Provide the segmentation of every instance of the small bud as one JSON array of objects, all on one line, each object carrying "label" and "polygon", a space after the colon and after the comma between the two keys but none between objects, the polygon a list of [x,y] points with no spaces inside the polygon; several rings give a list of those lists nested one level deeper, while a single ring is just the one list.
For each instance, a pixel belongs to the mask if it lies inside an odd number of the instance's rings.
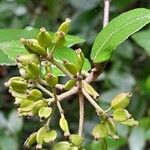
[{"label": "small bud", "polygon": [[69,135],[70,134],[69,130],[68,123],[63,114],[61,114],[61,117],[59,121],[60,128],[64,131],[64,134]]},{"label": "small bud", "polygon": [[93,128],[92,133],[93,137],[94,135],[94,139],[98,140],[102,138],[105,138],[107,136],[108,132],[106,126],[103,124],[98,124]]},{"label": "small bud", "polygon": [[32,112],[33,114],[37,114],[39,111],[41,107],[47,107],[48,106],[47,102],[46,102],[43,100],[38,100],[40,101],[34,102],[34,107],[33,105]]},{"label": "small bud", "polygon": [[54,145],[55,146],[51,149],[54,150],[69,150],[71,146],[72,145],[68,142],[66,141],[62,141],[58,143]]},{"label": "small bud", "polygon": [[41,56],[46,55],[46,49],[45,49],[39,45],[37,40],[33,39],[25,39],[21,38],[21,42],[23,43],[25,47],[29,52],[30,53],[38,54],[39,55],[43,55]]},{"label": "small bud", "polygon": [[47,128],[45,127],[41,127],[38,131],[37,133],[36,140],[38,144],[43,145],[44,139],[44,137],[47,131]]},{"label": "small bud", "polygon": [[18,97],[19,98],[26,99],[27,97],[26,93],[19,93],[13,90],[9,90],[13,97]]},{"label": "small bud", "polygon": [[82,143],[83,145],[84,140],[82,136],[75,134],[71,134],[69,137],[70,142],[74,145],[80,147],[81,147]]},{"label": "small bud", "polygon": [[95,100],[99,95],[93,87],[89,84],[85,82],[83,82],[83,88],[87,91],[85,92],[89,93]]},{"label": "small bud", "polygon": [[[20,38],[21,43],[23,44],[25,48],[30,54],[34,54],[34,52],[27,46],[28,42],[28,40],[23,38]],[[36,43],[36,40],[34,39],[30,39],[31,40],[35,41],[33,40],[35,40]]]},{"label": "small bud", "polygon": [[105,125],[107,129],[108,133],[109,137],[110,136],[115,140],[119,139],[119,137],[117,135],[117,130],[113,121],[112,118],[107,118],[104,122]]},{"label": "small bud", "polygon": [[137,121],[132,118],[129,118],[131,119],[127,119],[126,121],[120,122],[123,124],[129,126],[137,126],[139,124],[138,121]]},{"label": "small bud", "polygon": [[39,44],[43,47],[47,48],[52,42],[51,36],[50,35],[43,26],[41,29],[40,27],[40,31],[37,38]]},{"label": "small bud", "polygon": [[65,21],[65,22],[62,23],[58,29],[58,31],[63,31],[66,35],[70,29],[71,23],[71,19],[67,18]]},{"label": "small bud", "polygon": [[30,146],[36,142],[36,138],[37,132],[33,133],[27,138],[27,139],[24,144],[25,146],[25,147],[29,148]]},{"label": "small bud", "polygon": [[73,79],[69,79],[71,80],[68,80],[64,86],[65,91],[66,90],[70,90],[73,86],[76,86],[74,85],[78,82],[77,81]]},{"label": "small bud", "polygon": [[33,54],[23,54],[25,55],[20,55],[16,58],[17,62],[21,63],[24,67],[25,66],[29,63],[27,62],[32,62],[38,64],[39,62],[39,57],[38,59],[37,55]]},{"label": "small bud", "polygon": [[32,116],[32,111],[34,104],[34,102],[27,100],[23,100],[20,105],[18,109],[17,109],[20,116]]},{"label": "small bud", "polygon": [[120,109],[116,109],[113,114],[113,119],[118,122],[122,122],[130,118],[131,118],[131,113],[130,115],[126,109],[124,109],[118,108]]},{"label": "small bud", "polygon": [[23,99],[21,103],[19,108],[23,108],[28,107],[34,104],[34,102],[27,99]]},{"label": "small bud", "polygon": [[52,112],[52,108],[48,107],[41,107],[38,113],[39,117],[42,119],[46,119],[50,117]]},{"label": "small bud", "polygon": [[126,108],[127,107],[129,103],[129,99],[132,95],[133,94],[126,92],[128,93],[121,93],[116,96],[112,101],[111,103],[111,107],[115,109],[122,108]]},{"label": "small bud", "polygon": [[74,64],[69,62],[68,60],[64,60],[63,63],[64,66],[71,74],[76,75],[78,71],[78,70],[77,66]]},{"label": "small bud", "polygon": [[14,77],[10,79],[7,84],[9,85],[7,86],[9,86],[15,91],[21,93],[25,92],[27,89],[27,84],[26,80],[20,77],[21,78],[17,77]]},{"label": "small bud", "polygon": [[77,49],[76,51],[77,55],[77,62],[78,70],[81,71],[83,67],[85,59],[84,54],[83,54],[81,49]]},{"label": "small bud", "polygon": [[50,130],[52,131],[48,131],[44,136],[44,142],[47,143],[53,143],[57,137],[57,132],[54,130]]},{"label": "small bud", "polygon": [[31,79],[35,79],[39,77],[40,71],[40,69],[38,65],[34,63],[31,62],[30,61],[26,67],[26,69]]},{"label": "small bud", "polygon": [[10,86],[12,80],[13,81],[19,81],[17,80],[21,81],[25,81],[25,79],[19,76],[15,77],[13,77],[8,80],[8,82],[5,82],[5,86],[8,87]]},{"label": "small bud", "polygon": [[66,41],[65,40],[65,33],[61,31],[60,32],[56,32],[54,36],[54,42],[56,46],[56,47],[60,47],[63,46]]},{"label": "small bud", "polygon": [[42,99],[43,95],[42,92],[37,89],[32,89],[29,93],[27,97],[28,99],[33,101],[37,101],[41,99]]},{"label": "small bud", "polygon": [[50,73],[48,73],[45,77],[45,79],[48,85],[53,88],[58,82],[58,77],[55,76]]},{"label": "small bud", "polygon": [[28,80],[29,78],[29,76],[27,70],[23,68],[19,68],[19,72],[20,74],[23,78]]}]

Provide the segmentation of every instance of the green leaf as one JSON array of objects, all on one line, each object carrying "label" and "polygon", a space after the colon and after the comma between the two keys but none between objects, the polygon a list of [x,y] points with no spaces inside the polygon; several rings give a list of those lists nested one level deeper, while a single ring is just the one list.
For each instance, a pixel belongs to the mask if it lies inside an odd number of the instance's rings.
[{"label": "green leaf", "polygon": [[144,30],[146,31],[142,31],[137,33],[132,36],[132,39],[139,45],[143,48],[144,48],[144,49],[149,56],[150,56],[150,30]]},{"label": "green leaf", "polygon": [[[21,37],[28,38],[35,38],[37,36],[38,32],[37,28],[30,31],[21,29],[0,29],[0,59],[0,65],[13,65],[17,64],[15,63],[16,61],[15,60],[17,56],[22,54],[26,54],[28,53],[25,49],[23,45],[21,44],[20,39]],[[70,47],[75,44],[78,44],[84,42],[84,40],[78,37],[69,35],[66,35],[66,41],[65,45],[66,47]],[[50,33],[53,37],[54,33],[51,32]]]},{"label": "green leaf", "polygon": [[98,35],[95,40],[94,44],[92,48],[91,55],[91,59],[92,59],[94,63],[99,63],[104,62],[109,60],[112,54],[114,49],[120,44],[124,41],[131,35],[142,28],[144,26],[150,22],[150,10],[142,8],[137,9],[133,10],[132,10],[122,14],[119,16],[113,19]]},{"label": "green leaf", "polygon": [[15,61],[11,59],[1,50],[0,51],[0,64],[3,65],[15,65]]},{"label": "green leaf", "polygon": [[[77,62],[77,57],[75,51],[74,52],[71,48],[63,47],[64,48],[60,48],[56,50],[54,54],[54,58],[55,58],[61,62],[65,59],[66,59],[70,62],[76,64]],[[91,69],[91,66],[88,60],[86,58],[83,66],[83,70],[87,71]],[[64,75],[60,70],[53,66],[53,74],[57,76],[62,76]]]},{"label": "green leaf", "polygon": [[12,41],[0,42],[0,48],[8,57],[9,58],[15,61],[16,57],[19,55],[25,54],[29,54],[24,47],[23,44],[22,44],[18,41],[14,40],[16,41]]},{"label": "green leaf", "polygon": [[[0,42],[2,42],[16,40],[20,41],[20,39],[21,37],[26,38],[36,38],[37,35],[39,31],[38,29],[26,30],[28,29],[0,29]],[[67,47],[71,47],[72,45],[79,44],[85,42],[85,40],[79,37],[70,35],[66,35],[66,41],[65,46]],[[52,37],[54,34],[53,32],[49,32]]]}]

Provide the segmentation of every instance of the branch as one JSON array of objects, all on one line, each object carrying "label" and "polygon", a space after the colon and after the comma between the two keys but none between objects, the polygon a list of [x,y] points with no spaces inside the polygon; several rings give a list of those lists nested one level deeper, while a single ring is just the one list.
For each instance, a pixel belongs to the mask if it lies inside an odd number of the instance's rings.
[{"label": "branch", "polygon": [[104,0],[104,8],[103,21],[103,27],[104,27],[108,24],[109,20],[109,15],[110,5],[110,1],[112,0]]},{"label": "branch", "polygon": [[61,116],[61,114],[64,114],[64,112],[60,104],[60,100],[59,102],[56,91],[56,90],[55,86],[53,89],[54,99],[58,108],[59,111]]},{"label": "branch", "polygon": [[96,111],[98,114],[99,115],[103,114],[104,112],[104,111],[95,101],[83,88],[82,91],[83,94],[91,104],[92,105],[93,105],[96,110]]},{"label": "branch", "polygon": [[[106,63],[102,63],[100,64],[95,64],[95,66],[88,75],[84,81],[88,83],[92,83],[91,82],[96,80],[98,77],[103,71],[106,65]],[[104,0],[104,16],[103,21],[104,19],[104,25],[103,25],[104,27],[107,23],[108,25],[109,17],[110,1],[111,0]],[[61,94],[57,97],[59,101],[60,101],[69,97],[70,96],[71,96],[77,93],[78,91],[78,87],[73,87],[72,89],[68,91]],[[55,65],[57,66],[56,63]]]},{"label": "branch", "polygon": [[71,96],[77,93],[78,92],[78,88],[77,87],[73,87],[72,89],[59,95],[57,96],[59,97],[57,97],[59,101],[63,100],[69,97],[70,96]]},{"label": "branch", "polygon": [[78,89],[79,101],[79,126],[78,133],[81,137],[83,131],[84,119],[84,98],[82,92],[82,81],[79,81]]},{"label": "branch", "polygon": [[72,74],[64,68],[64,67],[61,63],[57,61],[53,58],[52,58],[48,60],[50,61],[50,62],[59,69],[67,76],[73,79],[74,78]]},{"label": "branch", "polygon": [[41,85],[38,83],[37,82],[36,87],[40,89],[44,92],[51,97],[53,97],[53,94]]}]

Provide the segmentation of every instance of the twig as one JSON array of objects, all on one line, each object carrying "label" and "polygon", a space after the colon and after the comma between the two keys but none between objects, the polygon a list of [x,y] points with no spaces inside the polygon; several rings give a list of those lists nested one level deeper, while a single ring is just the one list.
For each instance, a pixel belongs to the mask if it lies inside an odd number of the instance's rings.
[{"label": "twig", "polygon": [[109,15],[110,5],[110,1],[112,0],[104,0],[104,8],[103,21],[103,27],[104,27],[108,24],[109,20]]},{"label": "twig", "polygon": [[64,89],[64,85],[62,84],[56,84],[56,86],[55,87],[61,91]]},{"label": "twig", "polygon": [[82,81],[79,81],[78,89],[79,101],[79,126],[78,133],[81,137],[83,131],[84,119],[84,97],[82,93]]},{"label": "twig", "polygon": [[54,99],[55,101],[57,106],[60,113],[60,114],[64,114],[64,112],[60,104],[60,102],[57,97],[56,89],[54,88],[53,87],[53,91]]},{"label": "twig", "polygon": [[49,61],[63,72],[64,74],[73,79],[74,78],[72,74],[64,68],[64,67],[61,63],[57,61],[53,58],[52,57]]},{"label": "twig", "polygon": [[44,92],[51,97],[53,97],[53,94],[41,85],[38,83],[37,82],[36,87],[40,89]]},{"label": "twig", "polygon": [[58,99],[59,101],[64,100],[66,99],[64,98],[68,98],[68,97],[73,95],[77,93],[78,91],[78,87],[73,87],[72,89],[59,95],[58,94]]},{"label": "twig", "polygon": [[103,114],[104,112],[104,111],[95,101],[83,88],[82,91],[83,94],[91,104],[92,105],[93,105],[96,110],[97,113],[99,114]]},{"label": "twig", "polygon": [[55,44],[49,53],[48,56],[50,58],[54,57],[53,56],[54,51],[55,53],[56,46]]}]

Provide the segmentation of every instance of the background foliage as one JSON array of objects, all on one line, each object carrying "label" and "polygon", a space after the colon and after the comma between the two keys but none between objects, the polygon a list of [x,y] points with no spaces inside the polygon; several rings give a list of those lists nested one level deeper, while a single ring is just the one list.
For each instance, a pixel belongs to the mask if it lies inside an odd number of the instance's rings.
[{"label": "background foliage", "polygon": [[[134,150],[146,150],[150,148],[150,92],[150,42],[150,26],[148,25],[143,29],[137,33],[120,45],[110,61],[108,63],[104,72],[94,84],[94,85],[100,94],[99,102],[105,109],[113,96],[123,91],[129,91],[133,92],[133,97],[129,109],[135,118],[140,121],[139,126],[131,129],[123,126],[118,126],[119,130],[120,140],[115,142],[109,139],[108,138],[109,150],[120,150],[118,149],[127,150],[127,149]],[[88,59],[89,57],[91,47],[96,35],[102,28],[103,4],[101,0],[43,0],[39,1],[33,0],[0,0],[0,28],[39,28],[43,25],[48,30],[55,31],[59,24],[69,16],[72,20],[72,24],[71,33],[79,36],[85,39],[87,42],[80,45]],[[11,77],[18,74],[16,67],[4,67],[0,67],[0,150],[16,150],[23,149],[23,143],[29,134],[39,128],[40,124],[36,117],[32,120],[27,118],[23,119],[19,118],[18,117],[13,104],[13,101],[3,84],[7,80]],[[110,17],[111,19],[125,11],[141,7],[150,8],[150,1],[146,0],[112,0]],[[90,135],[92,129],[95,123],[98,122],[98,118],[94,114],[93,108],[87,105],[86,110],[86,120],[85,129],[86,141],[85,145],[87,150],[99,150],[99,143],[94,141],[91,143],[89,142],[92,137]],[[78,114],[73,112],[78,111],[77,102],[73,100],[75,97],[63,104],[68,120],[72,127],[72,130],[75,130],[77,126]],[[0,61],[7,58],[0,50]],[[57,118],[52,121],[54,126]],[[7,38],[13,35],[5,35]],[[4,37],[0,37],[0,41],[2,41]],[[78,48],[79,44],[73,47]],[[66,79],[62,78],[62,82]]]}]

